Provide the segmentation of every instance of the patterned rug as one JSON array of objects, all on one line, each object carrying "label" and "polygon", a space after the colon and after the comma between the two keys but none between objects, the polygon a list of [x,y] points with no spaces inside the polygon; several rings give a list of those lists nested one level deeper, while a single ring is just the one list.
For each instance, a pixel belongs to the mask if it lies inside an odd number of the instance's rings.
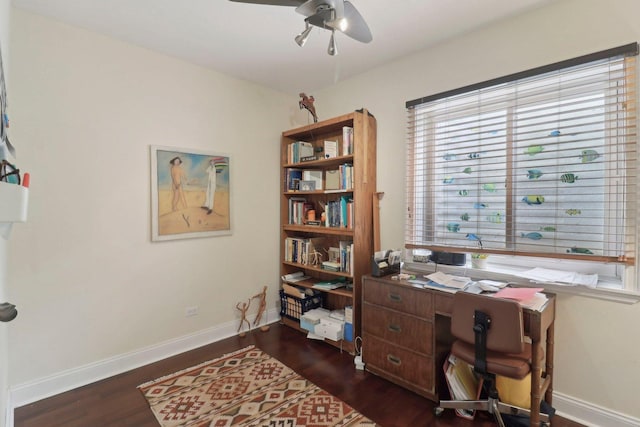
[{"label": "patterned rug", "polygon": [[297,374],[285,365],[255,347],[251,346],[236,352],[165,377],[143,384],[138,387],[148,401],[152,411],[162,427],[220,427],[235,426],[280,427],[376,426],[373,422],[356,411],[348,405]]}]

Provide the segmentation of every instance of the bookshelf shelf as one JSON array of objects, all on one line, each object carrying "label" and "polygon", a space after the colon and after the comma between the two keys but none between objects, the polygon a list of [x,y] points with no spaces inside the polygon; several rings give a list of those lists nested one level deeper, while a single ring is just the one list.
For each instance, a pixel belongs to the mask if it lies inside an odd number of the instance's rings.
[{"label": "bookshelf shelf", "polygon": [[291,163],[284,164],[283,167],[290,168],[299,168],[322,167],[327,167],[336,166],[344,163],[348,163],[353,161],[353,155],[346,155],[344,156],[339,156],[327,159],[321,159],[310,161]]},{"label": "bookshelf shelf", "polygon": [[352,236],[354,235],[354,230],[349,228],[339,227],[312,226],[303,225],[285,224],[287,225],[283,225],[283,230],[291,232],[300,232],[327,235]]},{"label": "bookshelf shelf", "polygon": [[[332,310],[341,309],[347,306],[353,306],[353,337],[360,336],[360,325],[361,277],[370,272],[370,262],[373,251],[373,197],[376,191],[376,120],[367,110],[361,110],[316,123],[283,132],[281,140],[281,181],[280,254],[281,276],[302,271],[308,279],[295,282],[283,282],[303,288],[312,288],[316,282],[346,279],[350,286],[336,289],[322,289],[325,308]],[[321,255],[323,262],[331,261],[339,263],[340,271],[325,270],[305,260],[314,253]],[[324,341],[350,351],[354,350],[353,341]],[[316,190],[300,191],[301,183],[312,179]],[[285,324],[300,329],[296,322],[287,318]],[[315,221],[313,225],[306,225],[308,220]],[[315,157],[315,160],[298,161]]]},{"label": "bookshelf shelf", "polygon": [[[349,289],[343,288],[338,288],[336,289],[322,290],[322,292],[329,294],[339,295],[344,297],[351,298],[353,297],[353,291]],[[284,282],[294,286],[318,290],[318,289],[313,287],[314,284],[318,282],[316,281],[318,280],[308,279],[307,280],[295,281],[297,282],[289,281]]]},{"label": "bookshelf shelf", "polygon": [[[312,266],[294,262],[284,261],[283,260],[283,264],[297,268],[299,270],[307,270],[307,272],[327,273],[335,277],[344,277],[350,279],[354,277],[349,273],[338,271],[331,271]],[[319,280],[315,280],[314,283],[318,281]]]}]

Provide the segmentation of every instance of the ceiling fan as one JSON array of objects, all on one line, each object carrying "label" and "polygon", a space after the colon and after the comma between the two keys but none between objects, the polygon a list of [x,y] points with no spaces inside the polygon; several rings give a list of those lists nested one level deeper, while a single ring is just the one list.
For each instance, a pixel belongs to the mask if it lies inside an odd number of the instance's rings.
[{"label": "ceiling fan", "polygon": [[305,29],[294,38],[296,42],[301,48],[305,44],[313,27],[318,27],[332,31],[328,51],[330,55],[338,54],[335,39],[335,32],[339,31],[354,39],[364,43],[372,42],[372,35],[366,22],[350,1],[346,0],[229,0],[234,2],[295,7],[295,11],[305,16]]}]

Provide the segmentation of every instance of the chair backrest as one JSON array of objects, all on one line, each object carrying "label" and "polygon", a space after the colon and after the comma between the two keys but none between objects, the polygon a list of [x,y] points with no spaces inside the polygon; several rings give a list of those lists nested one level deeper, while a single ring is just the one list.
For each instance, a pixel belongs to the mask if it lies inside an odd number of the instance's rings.
[{"label": "chair backrest", "polygon": [[474,329],[474,318],[476,309],[483,312],[492,320],[487,335],[487,350],[505,353],[521,353],[524,349],[524,336],[523,313],[522,308],[516,301],[459,291],[454,296],[454,300],[451,324],[451,332],[454,337],[470,344],[474,344],[475,340]]}]

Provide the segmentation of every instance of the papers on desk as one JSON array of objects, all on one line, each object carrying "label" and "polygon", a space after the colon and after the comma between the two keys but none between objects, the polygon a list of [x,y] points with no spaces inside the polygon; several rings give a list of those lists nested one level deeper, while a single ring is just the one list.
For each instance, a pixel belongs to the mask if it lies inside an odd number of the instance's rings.
[{"label": "papers on desk", "polygon": [[535,282],[542,283],[551,283],[567,285],[582,285],[594,288],[596,287],[598,280],[598,274],[593,274],[587,275],[574,272],[570,272],[543,268],[538,267],[519,274],[521,276],[529,279]]},{"label": "papers on desk", "polygon": [[544,288],[515,287],[511,288],[506,287],[492,295],[501,298],[512,299],[517,301],[523,307],[539,311],[545,306],[548,300],[547,296],[542,293]]},{"label": "papers on desk", "polygon": [[454,293],[465,288],[468,284],[472,282],[470,278],[466,277],[449,275],[441,272],[436,272],[424,277],[429,280],[412,279],[408,281],[415,286],[431,288],[442,290],[447,292]]},{"label": "papers on desk", "polygon": [[458,289],[463,289],[472,280],[468,277],[458,276],[449,275],[441,272],[436,272],[426,276],[426,278],[442,286]]}]

